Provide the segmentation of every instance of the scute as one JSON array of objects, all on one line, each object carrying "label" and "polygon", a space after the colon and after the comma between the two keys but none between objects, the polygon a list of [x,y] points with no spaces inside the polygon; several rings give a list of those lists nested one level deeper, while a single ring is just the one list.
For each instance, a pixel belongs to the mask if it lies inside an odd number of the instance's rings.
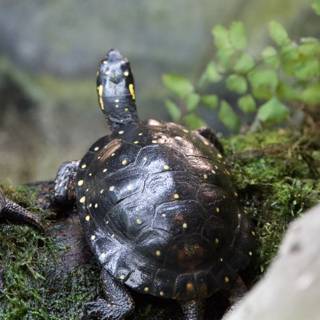
[{"label": "scute", "polygon": [[138,291],[158,296],[179,299],[189,299],[209,296],[216,291],[227,286],[232,279],[236,277],[238,269],[248,262],[251,243],[246,219],[240,211],[221,155],[206,139],[175,124],[152,123],[129,126],[126,131],[116,134],[110,138],[104,137],[95,143],[81,161],[77,179],[84,182],[76,189],[81,221],[92,250],[101,264],[113,275],[130,287]]}]

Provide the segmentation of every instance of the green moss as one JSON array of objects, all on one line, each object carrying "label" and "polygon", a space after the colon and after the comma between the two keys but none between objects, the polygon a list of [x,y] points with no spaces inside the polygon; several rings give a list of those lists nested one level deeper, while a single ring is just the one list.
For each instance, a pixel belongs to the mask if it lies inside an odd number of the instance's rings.
[{"label": "green moss", "polygon": [[[288,223],[320,200],[320,156],[319,133],[312,132],[295,133],[289,130],[274,130],[231,137],[223,141],[227,158],[233,173],[232,177],[239,193],[241,202],[255,224],[259,244],[255,261],[258,266],[257,275],[267,267],[275,253]],[[99,271],[96,265],[81,265],[69,273],[61,272],[61,255],[68,249],[60,244],[52,237],[47,237],[25,226],[14,226],[0,225],[0,265],[4,267],[4,292],[0,296],[0,319],[10,320],[15,319],[78,319],[84,303],[94,299],[102,293],[99,284]],[[43,215],[44,219],[49,219],[50,213],[36,208],[36,194],[34,188],[0,186],[10,198],[33,211]],[[156,315],[167,318],[168,302],[154,304],[147,297],[137,301],[137,311],[132,319],[148,319]]]},{"label": "green moss", "polygon": [[[98,287],[97,282],[98,271],[96,265],[83,265],[68,274],[61,272],[62,266],[59,258],[67,248],[61,246],[52,239],[26,226],[1,225],[0,232],[0,265],[4,270],[3,278],[4,282],[4,290],[0,297],[0,319],[8,320],[21,319],[48,319],[53,320],[68,319],[78,319],[83,307],[83,302],[92,300],[97,294]],[[50,212],[45,212],[36,207],[36,189],[23,186],[13,187],[1,185],[1,188],[9,198],[31,210],[46,217],[50,216]]]},{"label": "green moss", "polygon": [[232,168],[234,182],[238,189],[244,208],[253,219],[256,227],[259,244],[257,252],[258,263],[262,272],[267,267],[277,250],[280,242],[289,222],[320,201],[320,187],[318,170],[320,169],[318,144],[313,144],[313,141],[320,141],[319,133],[311,132],[302,133],[283,129],[279,130],[268,131],[235,136],[225,140],[226,151]]}]

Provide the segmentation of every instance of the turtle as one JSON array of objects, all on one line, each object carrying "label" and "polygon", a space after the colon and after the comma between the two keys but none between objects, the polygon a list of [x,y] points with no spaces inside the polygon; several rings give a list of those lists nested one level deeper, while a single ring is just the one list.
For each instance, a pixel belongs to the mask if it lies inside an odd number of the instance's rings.
[{"label": "turtle", "polygon": [[85,304],[82,319],[93,319],[116,320],[124,319],[134,311],[135,306],[130,290],[166,299],[174,299],[181,304],[184,320],[203,320],[205,300],[220,290],[229,288],[238,275],[238,271],[249,264],[254,241],[249,220],[239,206],[238,196],[232,184],[223,154],[223,148],[212,129],[207,128],[191,131],[179,124],[151,119],[144,121],[140,120],[137,110],[134,78],[129,61],[117,49],[110,49],[101,60],[98,67],[96,85],[99,106],[105,118],[111,133],[97,140],[80,160],[65,162],[59,167],[55,180],[53,201],[57,207],[75,203],[87,242],[101,269],[101,276],[104,298]]}]

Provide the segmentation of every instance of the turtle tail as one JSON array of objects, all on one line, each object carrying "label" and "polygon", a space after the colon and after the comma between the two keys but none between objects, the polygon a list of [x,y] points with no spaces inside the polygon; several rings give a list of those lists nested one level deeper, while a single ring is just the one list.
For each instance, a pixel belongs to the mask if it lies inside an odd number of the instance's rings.
[{"label": "turtle tail", "polygon": [[116,130],[120,127],[128,125],[139,121],[136,108],[135,97],[134,80],[130,66],[130,64],[127,59],[122,56],[118,50],[111,49],[100,63],[98,68],[97,77],[97,89],[99,106],[106,117],[109,125],[112,131]]}]

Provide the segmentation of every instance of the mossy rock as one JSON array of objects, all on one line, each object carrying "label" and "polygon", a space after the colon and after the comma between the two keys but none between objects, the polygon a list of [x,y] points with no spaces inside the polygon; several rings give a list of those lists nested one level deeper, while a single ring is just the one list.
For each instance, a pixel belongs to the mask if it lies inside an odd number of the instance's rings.
[{"label": "mossy rock", "polygon": [[[32,187],[20,186],[16,188],[2,186],[8,197],[32,211],[41,215],[47,224],[48,234],[43,235],[25,226],[0,225],[0,265],[4,267],[3,277],[4,283],[3,290],[0,294],[0,319],[79,319],[84,303],[97,298],[102,293],[99,284],[99,269],[93,257],[86,246],[76,213],[71,211],[60,215],[41,208],[46,201],[46,195],[53,183],[43,183]],[[234,136],[223,141],[233,180],[238,190],[240,200],[256,226],[258,248],[252,263],[252,267],[241,274],[250,286],[265,270],[276,251],[283,234],[289,222],[320,201],[320,137],[317,131],[306,131],[298,133],[282,129]],[[178,306],[170,301],[157,299],[147,296],[135,295],[137,311],[130,319],[180,319]],[[224,294],[218,294],[209,301],[208,319],[214,319],[213,312],[219,318],[227,306]]]}]

